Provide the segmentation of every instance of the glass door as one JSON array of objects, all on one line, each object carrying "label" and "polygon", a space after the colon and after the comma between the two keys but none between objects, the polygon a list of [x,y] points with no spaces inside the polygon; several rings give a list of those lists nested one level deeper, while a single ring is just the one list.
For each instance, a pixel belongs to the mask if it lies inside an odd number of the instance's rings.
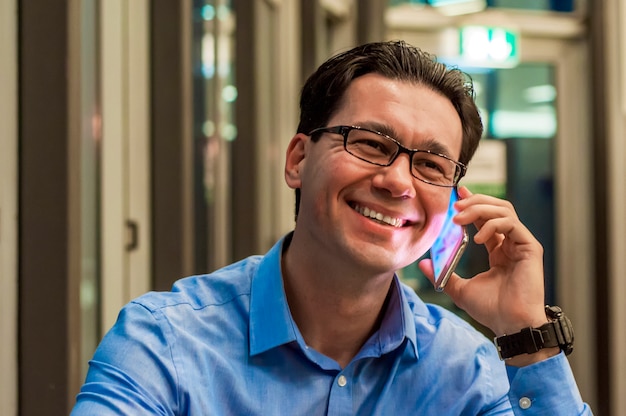
[{"label": "glass door", "polygon": [[[520,218],[543,245],[545,256],[546,303],[555,304],[555,248],[554,233],[555,215],[554,192],[554,141],[557,130],[556,101],[556,87],[554,81],[554,65],[545,63],[522,63],[512,68],[467,68],[463,70],[472,78],[477,94],[476,98],[485,126],[485,136],[475,157],[470,164],[468,173],[461,183],[476,193],[482,193],[509,200],[513,203]],[[423,298],[430,302],[439,303],[463,315],[448,298],[442,298],[432,291],[430,284],[415,264],[404,270],[404,279],[415,287]],[[473,276],[488,268],[487,254],[483,247],[470,244],[457,267],[457,272],[462,276]],[[477,230],[469,229],[472,236]]]},{"label": "glass door", "polygon": [[[574,15],[532,13],[532,17],[520,11],[495,14],[491,10],[460,16],[446,16],[427,6],[410,7],[404,4],[387,10],[388,39],[402,39],[437,55],[439,59],[460,67],[473,78],[477,91],[477,100],[485,126],[485,135],[463,181],[470,189],[508,199],[514,204],[521,219],[545,247],[546,301],[558,304],[567,310],[577,328],[577,338],[581,343],[570,360],[584,397],[594,408],[596,376],[594,362],[594,329],[593,288],[592,171],[587,49],[584,34],[586,30]],[[460,56],[460,30],[468,26],[482,27],[490,30],[499,27],[518,34],[517,61],[506,65],[465,65]],[[441,304],[463,315],[446,296],[434,292],[431,286],[413,265],[403,271],[404,277],[426,301]],[[487,267],[486,253],[483,248],[470,245],[458,269],[460,276],[470,277]]]},{"label": "glass door", "polygon": [[234,108],[238,93],[236,84],[234,66],[236,17],[230,1],[220,0],[195,0],[193,6],[193,20],[194,34],[192,42],[194,112],[193,117],[193,152],[194,220],[198,231],[194,233],[194,268],[196,272],[205,272],[226,265],[231,259],[230,236],[231,143],[238,137]]}]

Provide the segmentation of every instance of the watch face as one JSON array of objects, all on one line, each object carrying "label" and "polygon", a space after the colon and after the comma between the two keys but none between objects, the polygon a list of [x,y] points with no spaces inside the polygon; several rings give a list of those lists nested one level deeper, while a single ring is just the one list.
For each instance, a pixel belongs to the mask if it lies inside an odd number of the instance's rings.
[{"label": "watch face", "polygon": [[546,316],[554,321],[552,321],[560,350],[561,348],[567,356],[573,351],[574,334],[571,322],[563,313],[562,309],[557,306],[550,306],[546,305]]},{"label": "watch face", "polygon": [[560,332],[563,337],[563,343],[561,343],[559,338],[559,347],[563,350],[567,356],[573,351],[574,335],[573,328],[570,320],[565,315],[561,315],[561,316],[557,321],[561,330]]},{"label": "watch face", "polygon": [[554,320],[555,319],[559,319],[562,315],[563,317],[563,313],[561,308],[557,306],[551,306],[547,305],[545,306],[546,316],[549,318]]}]

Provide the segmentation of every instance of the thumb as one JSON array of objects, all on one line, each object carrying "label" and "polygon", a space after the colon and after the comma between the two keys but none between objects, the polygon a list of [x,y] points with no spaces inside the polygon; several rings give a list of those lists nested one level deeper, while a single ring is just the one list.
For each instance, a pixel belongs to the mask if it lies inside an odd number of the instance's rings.
[{"label": "thumb", "polygon": [[432,261],[430,258],[425,258],[418,262],[418,267],[431,283],[434,285],[434,272],[433,268]]},{"label": "thumb", "polygon": [[459,301],[459,298],[462,287],[468,280],[462,278],[455,272],[453,272],[444,288],[444,292],[449,296],[458,307],[462,308]]},{"label": "thumb", "polygon": [[[453,273],[450,277],[445,287],[444,288],[444,292],[458,305],[456,299],[462,287],[465,282],[457,273]],[[424,258],[418,263],[418,267],[427,278],[434,286],[434,272],[433,267],[432,260],[428,258]]]}]

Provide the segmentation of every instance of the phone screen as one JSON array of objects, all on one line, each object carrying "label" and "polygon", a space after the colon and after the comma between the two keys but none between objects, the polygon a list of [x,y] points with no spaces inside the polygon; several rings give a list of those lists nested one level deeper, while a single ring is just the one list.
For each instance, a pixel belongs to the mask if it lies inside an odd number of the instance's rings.
[{"label": "phone screen", "polygon": [[459,200],[457,190],[455,187],[451,193],[450,201],[445,221],[442,230],[430,250],[430,255],[433,265],[435,279],[434,286],[437,291],[442,291],[457,265],[460,258],[468,242],[469,238],[465,227],[453,223],[452,218],[458,213],[454,207],[454,203]]}]

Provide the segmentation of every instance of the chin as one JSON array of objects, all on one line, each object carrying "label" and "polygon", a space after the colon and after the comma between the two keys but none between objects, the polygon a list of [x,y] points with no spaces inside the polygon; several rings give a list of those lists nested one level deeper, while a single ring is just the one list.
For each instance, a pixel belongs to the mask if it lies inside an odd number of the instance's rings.
[{"label": "chin", "polygon": [[373,269],[377,269],[381,272],[395,272],[415,262],[422,255],[417,255],[415,251],[397,250],[381,250],[379,247],[372,251],[364,250],[359,253],[360,260],[363,264],[367,264]]}]

